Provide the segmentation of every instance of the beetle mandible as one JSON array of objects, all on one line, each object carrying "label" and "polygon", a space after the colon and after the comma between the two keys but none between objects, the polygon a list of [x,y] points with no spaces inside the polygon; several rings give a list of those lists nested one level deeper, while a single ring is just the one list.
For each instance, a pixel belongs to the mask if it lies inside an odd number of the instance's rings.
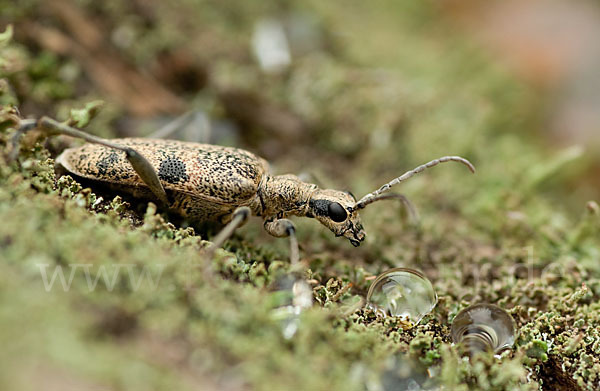
[{"label": "beetle mandible", "polygon": [[431,167],[450,161],[462,163],[475,173],[473,165],[466,159],[456,156],[446,156],[431,161],[405,173],[356,201],[349,192],[320,188],[316,185],[304,182],[294,175],[270,175],[266,161],[250,152],[236,148],[160,139],[128,138],[109,140],[94,136],[46,117],[36,120],[21,120],[15,140],[24,132],[36,128],[50,135],[60,134],[80,138],[89,143],[79,147],[66,149],[56,158],[56,162],[70,173],[89,180],[106,183],[137,198],[156,200],[170,211],[192,221],[215,221],[226,225],[214,239],[212,248],[219,247],[251,214],[263,218],[264,228],[271,236],[291,238],[291,263],[298,261],[298,250],[293,223],[286,217],[295,216],[314,218],[336,235],[345,237],[355,246],[359,246],[366,235],[358,212],[371,203],[390,198],[399,199],[410,208],[410,204],[404,195],[388,192],[390,188]]}]

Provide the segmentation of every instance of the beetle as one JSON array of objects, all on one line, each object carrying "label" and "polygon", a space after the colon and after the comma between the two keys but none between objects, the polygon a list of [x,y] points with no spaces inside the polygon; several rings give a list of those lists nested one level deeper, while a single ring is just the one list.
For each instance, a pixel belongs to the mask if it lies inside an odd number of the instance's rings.
[{"label": "beetle", "polygon": [[15,140],[24,132],[36,128],[50,135],[60,134],[80,138],[88,142],[82,146],[66,149],[56,159],[56,163],[70,173],[89,180],[103,183],[137,198],[157,201],[170,211],[192,221],[212,221],[225,224],[223,230],[214,238],[212,248],[219,247],[251,215],[262,217],[265,231],[276,237],[291,237],[291,262],[298,262],[298,252],[294,224],[286,217],[295,216],[314,218],[336,235],[348,239],[352,245],[359,246],[366,236],[359,214],[360,210],[372,203],[389,198],[399,199],[410,209],[411,205],[403,195],[389,192],[390,188],[431,167],[450,161],[462,163],[475,173],[474,165],[460,156],[444,156],[417,167],[396,178],[358,200],[349,192],[330,189],[321,189],[317,185],[304,182],[294,175],[270,175],[267,161],[252,153],[238,148],[162,139],[127,138],[108,140],[91,135],[46,117],[36,120],[21,120]]}]

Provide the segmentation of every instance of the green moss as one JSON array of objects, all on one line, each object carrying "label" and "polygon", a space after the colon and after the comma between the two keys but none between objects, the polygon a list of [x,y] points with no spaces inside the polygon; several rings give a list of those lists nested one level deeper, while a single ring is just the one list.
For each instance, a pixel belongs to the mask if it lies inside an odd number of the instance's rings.
[{"label": "green moss", "polygon": [[542,362],[548,360],[547,351],[548,353],[548,346],[546,342],[538,340],[533,340],[527,345],[526,352],[527,356],[532,358],[541,360]]}]

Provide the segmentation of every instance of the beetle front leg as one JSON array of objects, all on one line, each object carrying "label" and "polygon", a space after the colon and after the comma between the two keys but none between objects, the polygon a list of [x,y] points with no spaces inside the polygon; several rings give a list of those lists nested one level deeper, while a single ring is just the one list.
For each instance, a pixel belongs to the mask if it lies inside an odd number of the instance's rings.
[{"label": "beetle front leg", "polygon": [[296,236],[296,229],[294,225],[290,220],[286,219],[266,219],[264,223],[264,227],[267,232],[271,235],[277,237],[290,237],[290,261],[291,265],[296,265],[299,261],[299,251],[298,244]]}]

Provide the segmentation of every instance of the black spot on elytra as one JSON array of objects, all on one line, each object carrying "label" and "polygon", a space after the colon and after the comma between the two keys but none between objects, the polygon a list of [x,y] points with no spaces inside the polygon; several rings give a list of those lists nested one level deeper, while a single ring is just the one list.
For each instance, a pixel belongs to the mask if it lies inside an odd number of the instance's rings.
[{"label": "black spot on elytra", "polygon": [[174,156],[168,157],[160,163],[158,175],[160,179],[165,181],[169,183],[175,184],[188,181],[189,177],[186,172],[186,166],[182,160]]},{"label": "black spot on elytra", "polygon": [[96,163],[96,167],[98,171],[99,175],[103,176],[106,175],[109,169],[113,169],[119,161],[120,159],[119,155],[115,151],[111,151]]}]

